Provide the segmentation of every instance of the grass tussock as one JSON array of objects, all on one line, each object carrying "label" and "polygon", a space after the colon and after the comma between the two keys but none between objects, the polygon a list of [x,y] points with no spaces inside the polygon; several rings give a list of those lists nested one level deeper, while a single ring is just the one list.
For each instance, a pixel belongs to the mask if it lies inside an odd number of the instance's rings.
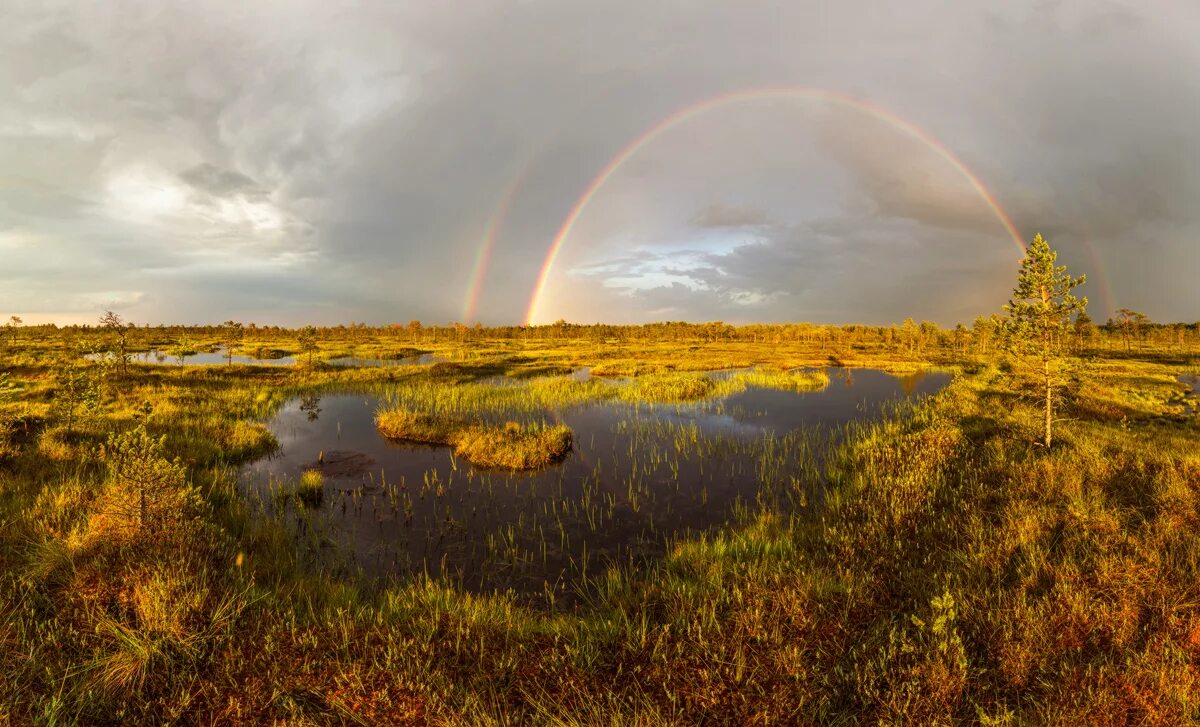
[{"label": "grass tussock", "polygon": [[572,430],[565,425],[525,424],[510,421],[502,425],[490,425],[464,422],[438,416],[399,409],[390,409],[378,413],[375,423],[381,434],[391,439],[452,446],[457,455],[478,466],[516,470],[526,470],[540,468],[561,460],[570,451],[572,444]]},{"label": "grass tussock", "polygon": [[455,438],[454,445],[456,454],[479,466],[518,470],[524,470],[540,468],[561,460],[571,449],[573,436],[570,428],[564,425],[523,425],[516,422],[509,422],[502,427],[482,426],[476,425],[465,428]]},{"label": "grass tussock", "polygon": [[829,386],[830,378],[824,370],[807,370],[773,371],[757,369],[756,370],[739,374],[738,378],[744,385],[766,388],[801,392],[820,391]]},{"label": "grass tussock", "polygon": [[304,505],[310,507],[318,507],[324,500],[324,476],[321,471],[314,469],[308,469],[302,473],[296,486],[296,497]]},{"label": "grass tussock", "polygon": [[621,390],[622,398],[629,401],[659,403],[678,403],[699,400],[717,395],[721,388],[717,381],[703,374],[693,373],[674,373],[639,376]]}]

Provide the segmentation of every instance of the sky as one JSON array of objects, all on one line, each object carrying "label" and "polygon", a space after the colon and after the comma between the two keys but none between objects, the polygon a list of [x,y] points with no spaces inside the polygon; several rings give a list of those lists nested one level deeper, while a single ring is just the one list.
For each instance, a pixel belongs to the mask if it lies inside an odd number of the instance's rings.
[{"label": "sky", "polygon": [[[137,323],[246,321],[267,324],[525,322],[551,244],[562,241],[533,312],[533,322],[775,321],[888,324],[910,316],[950,325],[999,311],[1012,289],[1020,254],[1002,219],[1006,215],[1024,240],[1043,232],[1074,274],[1085,273],[1093,319],[1130,307],[1159,320],[1200,320],[1200,4],[1193,0],[956,2],[575,0],[332,3],[4,0],[0,25],[0,314],[35,322],[92,322],[108,308]],[[636,141],[674,115],[676,120],[639,146]]]}]

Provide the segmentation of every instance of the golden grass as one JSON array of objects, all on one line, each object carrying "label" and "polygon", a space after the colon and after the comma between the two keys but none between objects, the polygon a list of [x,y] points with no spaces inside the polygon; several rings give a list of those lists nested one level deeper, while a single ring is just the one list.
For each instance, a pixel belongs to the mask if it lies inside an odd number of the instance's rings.
[{"label": "golden grass", "polygon": [[546,466],[562,459],[570,451],[572,444],[572,430],[564,425],[524,424],[509,422],[502,426],[465,422],[444,417],[398,409],[388,409],[377,414],[376,424],[381,434],[390,439],[453,446],[456,455],[478,466],[518,470],[534,469]]},{"label": "golden grass", "polygon": [[561,460],[571,450],[573,438],[572,430],[564,425],[522,425],[512,421],[502,427],[476,425],[463,428],[453,440],[456,454],[479,466],[518,470],[526,470],[540,468]]},{"label": "golden grass", "polygon": [[830,384],[830,378],[824,370],[797,370],[778,372],[759,369],[739,374],[738,379],[746,385],[759,387],[802,392],[823,390]]},{"label": "golden grass", "polygon": [[319,506],[324,498],[324,477],[321,471],[314,469],[308,469],[301,474],[296,487],[296,496],[304,505],[312,507]]}]

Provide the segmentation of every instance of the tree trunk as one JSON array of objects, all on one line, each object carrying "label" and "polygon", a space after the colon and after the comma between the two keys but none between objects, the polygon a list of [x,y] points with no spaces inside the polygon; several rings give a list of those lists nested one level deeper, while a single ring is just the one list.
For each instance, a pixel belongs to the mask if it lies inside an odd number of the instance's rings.
[{"label": "tree trunk", "polygon": [[1048,359],[1044,364],[1045,390],[1045,416],[1044,445],[1047,449],[1051,447],[1052,405],[1052,390],[1050,368]]}]

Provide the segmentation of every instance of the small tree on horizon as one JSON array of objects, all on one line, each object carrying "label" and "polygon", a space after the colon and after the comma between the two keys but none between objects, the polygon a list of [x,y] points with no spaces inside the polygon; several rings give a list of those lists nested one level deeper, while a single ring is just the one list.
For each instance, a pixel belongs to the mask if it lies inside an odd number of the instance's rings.
[{"label": "small tree on horizon", "polygon": [[121,367],[122,375],[127,374],[127,367],[129,359],[128,350],[128,336],[129,328],[133,324],[127,324],[120,315],[109,309],[100,319],[101,326],[111,332],[115,337],[114,345],[110,349],[110,355],[116,357]]},{"label": "small tree on horizon", "polygon": [[1053,404],[1056,389],[1060,387],[1063,340],[1072,324],[1072,317],[1086,310],[1087,298],[1076,298],[1071,291],[1086,282],[1086,276],[1071,278],[1065,266],[1056,266],[1057,255],[1039,232],[1026,250],[1012,298],[1004,308],[1009,316],[1006,327],[1010,348],[1017,354],[1034,359],[1037,363],[1037,373],[1044,388],[1044,427],[1042,444],[1049,449],[1052,442]]},{"label": "small tree on horizon", "polygon": [[298,345],[301,352],[307,354],[307,362],[311,367],[313,353],[318,350],[316,339],[317,337],[317,331],[315,327],[311,325],[307,325],[298,333]]},{"label": "small tree on horizon", "polygon": [[243,335],[243,324],[233,320],[228,320],[222,326],[222,344],[224,345],[228,365],[232,365],[232,358],[235,349],[242,339]]},{"label": "small tree on horizon", "polygon": [[18,340],[18,333],[23,321],[19,316],[12,315],[9,320],[8,325],[12,330],[12,344],[16,344]]},{"label": "small tree on horizon", "polygon": [[1082,353],[1086,345],[1096,334],[1097,327],[1085,310],[1081,310],[1074,320],[1074,329],[1077,340],[1077,346]]},{"label": "small tree on horizon", "polygon": [[1122,308],[1117,311],[1117,317],[1114,321],[1110,321],[1110,325],[1117,328],[1120,332],[1127,352],[1131,349],[1130,342],[1137,339],[1141,334],[1142,330],[1150,323],[1149,317],[1142,313],[1128,308]]}]

